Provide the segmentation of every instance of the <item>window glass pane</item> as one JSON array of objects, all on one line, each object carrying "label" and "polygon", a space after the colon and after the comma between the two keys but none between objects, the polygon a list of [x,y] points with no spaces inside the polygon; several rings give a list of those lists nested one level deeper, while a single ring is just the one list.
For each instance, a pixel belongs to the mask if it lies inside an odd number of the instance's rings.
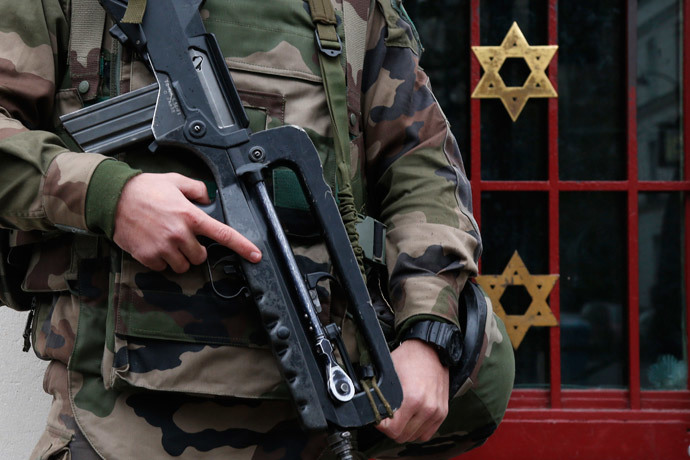
[{"label": "window glass pane", "polygon": [[625,3],[611,0],[581,0],[577,1],[558,2],[559,28],[558,74],[559,88],[559,167],[561,180],[626,180],[626,92]]},{"label": "window glass pane", "polygon": [[640,261],[639,286],[640,306],[639,310],[640,340],[641,387],[645,389],[668,390],[678,390],[687,388],[687,360],[685,339],[686,335],[685,329],[683,271],[683,237],[685,230],[682,217],[682,193],[641,193],[639,201],[639,257]]},{"label": "window glass pane", "polygon": [[[496,99],[483,99],[481,103],[481,123],[482,179],[487,180],[543,180],[547,178],[548,170],[547,120],[548,116],[546,99],[529,99],[517,120],[513,122],[500,100]],[[548,6],[546,0],[529,0],[517,2],[506,0],[482,1],[480,9],[480,42],[482,46],[500,46],[511,25],[516,21],[530,45],[547,45],[547,20]],[[499,72],[507,86],[522,86],[529,75],[529,69],[523,58],[511,58],[506,61]]]},{"label": "window glass pane", "polygon": [[626,212],[626,195],[622,193],[600,192],[567,192],[560,195],[560,310],[562,382],[565,387],[622,387],[627,385],[626,320],[627,301]]},{"label": "window glass pane", "polygon": [[682,103],[681,92],[681,2],[677,0],[640,0],[638,4],[637,83],[637,122],[639,179],[644,180],[679,180],[681,176],[682,139],[681,124]]},{"label": "window glass pane", "polygon": [[404,5],[406,10],[412,19],[419,33],[424,49],[420,63],[428,75],[434,92],[447,117],[460,148],[468,177],[471,169],[469,155],[470,142],[469,135],[470,130],[469,121],[469,61],[470,45],[469,0],[406,0]]},{"label": "window glass pane", "polygon": [[[483,192],[482,197],[481,228],[484,247],[481,273],[494,275],[502,273],[515,251],[517,251],[531,274],[548,274],[548,194],[541,192]],[[516,351],[516,386],[543,387],[548,386],[549,369],[549,353],[548,328],[534,327],[529,329],[525,337]],[[515,288],[501,296],[501,303],[508,314],[520,314],[520,310],[524,311],[530,302],[529,295]]]}]

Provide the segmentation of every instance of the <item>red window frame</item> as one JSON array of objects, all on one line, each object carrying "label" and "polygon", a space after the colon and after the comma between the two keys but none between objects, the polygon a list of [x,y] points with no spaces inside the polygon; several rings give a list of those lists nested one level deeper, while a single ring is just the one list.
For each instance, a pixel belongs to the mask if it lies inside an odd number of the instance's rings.
[{"label": "red window frame", "polygon": [[[690,391],[642,391],[640,381],[638,218],[639,192],[690,192],[690,97],[683,96],[683,179],[679,181],[638,181],[636,80],[637,72],[637,1],[629,0],[626,8],[627,59],[627,181],[564,181],[559,179],[558,116],[558,99],[548,100],[548,179],[544,181],[484,181],[481,177],[481,102],[477,98],[470,101],[470,131],[471,181],[474,213],[480,225],[482,191],[538,191],[548,193],[549,273],[559,273],[559,196],[561,192],[580,191],[613,191],[627,193],[628,271],[628,330],[629,390],[570,390],[561,388],[560,327],[550,328],[550,390],[517,389],[513,392],[506,417],[486,446],[461,457],[465,459],[566,459],[571,458],[594,459],[665,459],[687,458],[690,453]],[[687,196],[684,207],[684,268],[686,335],[690,332],[690,311],[688,299],[690,292],[690,200]],[[683,94],[690,89],[690,0],[683,0],[682,9],[683,21]],[[480,45],[480,0],[470,0],[470,41],[473,46]],[[548,0],[548,44],[558,44],[558,0]],[[480,65],[476,57],[470,55],[471,88],[475,88],[480,78]],[[550,307],[558,319],[560,310],[560,291],[558,282],[550,294]],[[547,70],[553,87],[558,91],[558,52]],[[690,339],[687,352],[690,357]]]}]

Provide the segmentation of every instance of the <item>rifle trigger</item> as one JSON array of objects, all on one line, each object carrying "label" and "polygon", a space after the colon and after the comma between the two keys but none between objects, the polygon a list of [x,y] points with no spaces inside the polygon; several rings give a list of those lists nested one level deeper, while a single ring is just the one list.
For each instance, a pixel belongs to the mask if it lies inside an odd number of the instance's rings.
[{"label": "rifle trigger", "polygon": [[315,272],[306,275],[306,282],[309,289],[316,289],[318,283],[323,279],[329,279],[337,282],[337,280],[334,276],[329,273],[325,272]]}]

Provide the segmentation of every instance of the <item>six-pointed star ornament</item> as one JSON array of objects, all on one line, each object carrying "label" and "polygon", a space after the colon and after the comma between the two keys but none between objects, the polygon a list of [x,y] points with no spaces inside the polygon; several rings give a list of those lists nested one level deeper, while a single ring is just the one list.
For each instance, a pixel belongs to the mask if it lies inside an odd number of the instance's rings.
[{"label": "six-pointed star ornament", "polygon": [[[559,275],[531,275],[516,250],[501,275],[479,275],[476,279],[492,301],[494,310],[504,322],[513,347],[517,349],[524,337],[528,329],[532,326],[557,326],[558,322],[547,303],[547,299],[557,280]],[[531,297],[531,303],[523,315],[507,315],[501,301],[507,286],[523,285]]]},{"label": "six-pointed star ornament", "polygon": [[[473,93],[471,98],[500,98],[513,121],[516,121],[524,106],[529,98],[546,98],[557,97],[557,93],[546,75],[545,71],[558,48],[556,45],[544,46],[530,46],[521,31],[516,22],[514,22],[508,32],[500,46],[473,46],[472,49],[483,68],[484,72]],[[499,72],[507,58],[523,58],[531,72],[521,87],[507,87]]]}]

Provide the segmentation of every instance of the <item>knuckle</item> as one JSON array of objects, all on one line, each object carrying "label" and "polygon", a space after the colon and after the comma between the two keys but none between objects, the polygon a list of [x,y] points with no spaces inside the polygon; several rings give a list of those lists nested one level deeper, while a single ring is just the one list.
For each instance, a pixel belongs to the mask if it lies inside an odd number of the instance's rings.
[{"label": "knuckle", "polygon": [[430,441],[434,434],[433,432],[431,433],[426,433],[421,436],[420,436],[419,440],[422,442],[425,442]]},{"label": "knuckle", "polygon": [[183,221],[189,225],[195,226],[201,225],[203,217],[199,215],[197,207],[191,206],[186,206],[180,211],[180,215]]},{"label": "knuckle", "polygon": [[155,259],[154,254],[150,251],[139,250],[131,252],[132,257],[141,263],[147,266],[151,265],[151,264],[155,263]]},{"label": "knuckle", "polygon": [[391,429],[388,434],[390,438],[396,441],[400,440],[403,430],[401,429]]},{"label": "knuckle", "polygon": [[188,233],[185,226],[181,225],[174,225],[169,228],[168,231],[167,239],[175,245],[178,245],[182,243],[186,240]]},{"label": "knuckle", "polygon": [[430,411],[429,415],[429,419],[435,423],[439,423],[446,419],[447,412],[447,408],[441,405],[441,406],[434,407],[432,411]]},{"label": "knuckle", "polygon": [[163,271],[167,268],[167,264],[163,261],[159,261],[159,262],[155,264],[151,267],[150,268],[155,271],[159,271],[157,272]]},{"label": "knuckle", "polygon": [[202,248],[198,250],[193,252],[189,257],[189,261],[193,264],[195,265],[199,265],[203,263],[206,259],[206,252]]},{"label": "knuckle", "polygon": [[385,435],[394,440],[398,438],[401,434],[403,430],[404,424],[398,422],[392,419],[391,423],[387,424],[385,428],[382,428],[382,431]]},{"label": "knuckle", "polygon": [[156,256],[152,254],[148,254],[146,255],[142,255],[134,258],[139,261],[143,265],[152,270],[157,271],[161,271],[165,269],[167,265],[163,260]]},{"label": "knuckle", "polygon": [[186,272],[189,268],[190,266],[189,262],[185,261],[181,261],[174,263],[171,267],[175,273],[181,274]]},{"label": "knuckle", "polygon": [[205,183],[201,181],[197,180],[194,180],[194,189],[199,196],[202,196],[207,195],[207,188]]},{"label": "knuckle", "polygon": [[415,392],[406,396],[405,401],[410,409],[414,409],[415,411],[419,411],[422,407],[424,400],[423,395]]},{"label": "knuckle", "polygon": [[426,404],[421,404],[418,410],[418,414],[424,418],[428,420],[433,419],[436,417],[438,408],[435,406],[430,405]]}]

